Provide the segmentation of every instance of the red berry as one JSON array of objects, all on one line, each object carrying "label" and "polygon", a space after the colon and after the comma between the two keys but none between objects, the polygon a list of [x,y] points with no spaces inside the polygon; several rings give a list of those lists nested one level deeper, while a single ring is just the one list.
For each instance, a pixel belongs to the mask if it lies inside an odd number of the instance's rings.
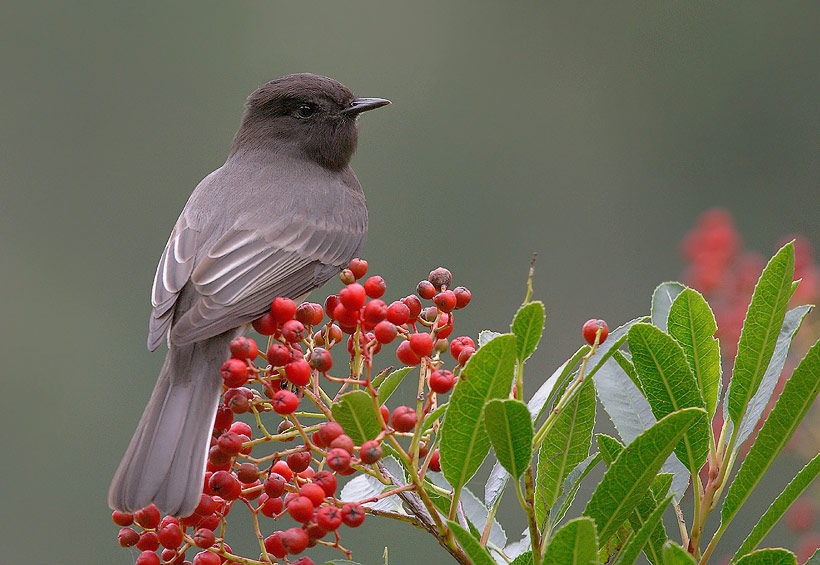
[{"label": "red berry", "polygon": [[163,547],[170,549],[175,549],[181,545],[183,538],[183,532],[179,525],[168,525],[158,531],[158,540]]},{"label": "red berry", "polygon": [[342,511],[334,506],[325,506],[316,511],[316,521],[319,526],[325,530],[332,531],[338,529],[342,522]]},{"label": "red berry", "polygon": [[141,534],[137,543],[135,547],[141,551],[156,551],[159,547],[159,542],[158,537],[156,533],[151,531],[146,531]]},{"label": "red berry", "polygon": [[154,504],[148,506],[135,512],[134,517],[137,524],[146,529],[155,529],[160,522],[160,512]]},{"label": "red berry", "polygon": [[347,434],[342,434],[332,440],[328,447],[332,449],[337,448],[346,450],[350,454],[352,455],[354,450],[354,442]]},{"label": "red berry", "polygon": [[264,540],[264,545],[267,552],[278,558],[282,558],[288,553],[282,542],[282,534],[284,533],[278,530]]},{"label": "red berry", "polygon": [[224,394],[224,403],[236,414],[242,414],[248,412],[250,409],[250,402],[244,391],[240,388],[231,388]]},{"label": "red berry", "polygon": [[266,494],[262,493],[259,499],[259,503],[258,507],[260,512],[264,515],[271,518],[282,512],[284,505],[283,501],[281,497],[270,497]]},{"label": "red berry", "polygon": [[456,296],[454,292],[450,290],[446,290],[433,297],[433,301],[436,305],[439,311],[444,312],[450,312],[456,308]]},{"label": "red berry", "polygon": [[339,448],[335,448],[328,451],[327,458],[328,467],[333,470],[339,472],[345,471],[350,468],[351,455],[346,450]]},{"label": "red berry", "polygon": [[114,523],[120,526],[129,526],[134,522],[134,518],[133,514],[119,511],[115,510],[112,514],[112,519]]},{"label": "red berry", "polygon": [[232,457],[231,454],[227,453],[220,448],[219,445],[214,445],[209,448],[208,462],[215,466],[229,468]]},{"label": "red berry", "polygon": [[396,325],[401,325],[407,323],[410,318],[410,309],[407,304],[400,301],[395,301],[388,307],[386,316],[388,321]]},{"label": "red berry", "polygon": [[293,413],[298,407],[299,403],[299,399],[296,394],[287,389],[283,389],[276,392],[271,399],[271,403],[275,412],[281,415],[285,415]]},{"label": "red berry", "polygon": [[439,472],[441,471],[440,462],[440,453],[438,449],[432,453],[430,458],[429,467],[432,471]]},{"label": "red berry", "polygon": [[374,299],[369,302],[366,305],[363,312],[363,318],[365,322],[374,326],[383,320],[384,320],[387,315],[387,306],[382,300]]},{"label": "red berry", "polygon": [[287,512],[296,522],[307,523],[312,519],[314,511],[314,505],[311,499],[305,496],[298,496],[287,503]]},{"label": "red berry", "polygon": [[331,354],[325,349],[317,346],[310,354],[309,363],[310,366],[322,373],[326,373],[332,368],[333,362]]},{"label": "red berry", "polygon": [[299,554],[306,548],[309,540],[307,533],[302,528],[291,528],[281,533],[281,541],[282,545],[289,554]]},{"label": "red berry", "polygon": [[386,285],[384,279],[380,276],[376,275],[368,278],[363,285],[367,296],[371,298],[380,298],[386,292]]},{"label": "red berry", "polygon": [[177,553],[176,549],[171,549],[165,548],[161,555],[161,561],[166,563],[169,565],[183,565],[185,560],[184,554],[180,555]]},{"label": "red berry", "polygon": [[119,530],[118,535],[118,540],[119,544],[123,547],[131,547],[137,544],[141,536],[133,529],[128,527],[124,527]]},{"label": "red berry", "polygon": [[464,366],[471,357],[475,352],[475,348],[467,346],[462,348],[458,358],[459,365]]},{"label": "red berry", "polygon": [[267,312],[262,316],[251,323],[255,331],[262,335],[269,336],[274,334],[278,326],[275,318],[271,312]]},{"label": "red berry", "polygon": [[[200,501],[195,509],[193,514],[199,516],[206,516],[212,514],[218,510],[220,503],[209,495],[204,493],[201,496]],[[178,522],[176,524],[178,527]]]},{"label": "red berry", "polygon": [[295,561],[291,562],[291,565],[315,565],[315,561],[310,558],[306,556]]},{"label": "red berry", "polygon": [[455,383],[455,379],[451,371],[445,370],[435,370],[430,376],[429,384],[432,391],[440,394],[444,394],[451,391]]},{"label": "red berry", "polygon": [[237,434],[247,436],[248,438],[252,437],[252,428],[246,423],[241,421],[237,421],[230,426],[229,431]]},{"label": "red berry", "polygon": [[413,353],[419,357],[426,357],[432,354],[433,348],[433,341],[431,335],[427,333],[415,333],[410,336],[409,343]]},{"label": "red berry", "polygon": [[272,472],[266,479],[263,485],[264,492],[271,498],[280,497],[284,492],[287,479],[278,473]]},{"label": "red berry", "polygon": [[330,497],[334,495],[337,488],[337,481],[332,472],[324,470],[316,473],[312,478],[313,484],[319,485],[323,490],[326,496]]},{"label": "red berry", "polygon": [[179,518],[172,516],[166,515],[161,521],[157,529],[161,529],[169,525],[179,526],[180,522]]},{"label": "red berry", "polygon": [[322,441],[327,447],[331,442],[344,433],[342,426],[338,422],[330,421],[321,425],[318,431],[318,433]]},{"label": "red berry", "polygon": [[283,338],[290,343],[295,343],[304,339],[306,334],[305,326],[300,322],[296,320],[289,320],[282,325],[281,332]]},{"label": "red berry", "polygon": [[276,297],[272,302],[270,311],[277,322],[281,324],[293,319],[296,311],[296,305],[294,301],[290,299],[282,297]]},{"label": "red berry", "polygon": [[378,323],[374,328],[373,333],[377,341],[382,344],[386,344],[392,342],[397,335],[397,327],[392,323],[386,320]]},{"label": "red berry", "polygon": [[457,360],[460,354],[464,347],[470,347],[475,348],[475,343],[470,337],[466,336],[460,336],[452,340],[450,344],[450,352],[453,358]]},{"label": "red berry", "polygon": [[295,319],[299,321],[306,326],[315,326],[320,324],[324,316],[324,312],[321,305],[316,303],[304,302],[297,307],[295,315]]},{"label": "red berry", "polygon": [[[333,312],[334,314],[334,318],[337,320],[344,331],[344,328],[355,328],[355,327],[359,320],[359,309],[350,309],[340,302],[335,308]],[[352,331],[348,331],[347,333],[352,333]]]},{"label": "red berry", "polygon": [[347,309],[351,311],[357,311],[364,306],[366,298],[366,293],[364,287],[356,282],[352,284],[348,285],[339,292],[339,299],[342,305]]},{"label": "red berry", "polygon": [[468,305],[471,300],[471,292],[466,288],[462,286],[459,286],[453,289],[456,299],[456,304],[455,309],[459,309],[463,308]]},{"label": "red berry", "polygon": [[324,490],[320,485],[312,483],[305,483],[299,490],[300,497],[306,497],[312,502],[314,507],[319,507],[322,503],[326,495]]},{"label": "red berry", "polygon": [[414,352],[409,341],[403,341],[398,347],[396,353],[397,358],[403,365],[414,366],[419,364],[421,360]]},{"label": "red berry", "polygon": [[389,410],[385,405],[381,405],[380,408],[380,412],[382,419],[385,424],[389,423],[390,414]]},{"label": "red berry", "polygon": [[357,503],[349,503],[344,505],[341,511],[343,523],[350,527],[356,527],[362,524],[365,518],[364,508]]},{"label": "red berry", "polygon": [[598,339],[598,343],[603,343],[608,335],[608,326],[604,320],[596,319],[591,319],[584,323],[582,329],[582,333],[585,340],[590,344],[595,344],[598,332],[600,329],[600,338]]},{"label": "red berry", "polygon": [[392,427],[397,431],[402,432],[408,432],[414,429],[417,420],[415,410],[407,406],[398,406],[393,412],[391,418]]},{"label": "red berry", "polygon": [[416,292],[421,298],[426,299],[431,299],[435,294],[436,290],[432,283],[426,280],[424,280],[419,282],[416,288]]},{"label": "red berry", "polygon": [[293,472],[298,473],[308,468],[311,461],[311,455],[309,451],[303,451],[290,454],[286,458],[287,465]]},{"label": "red berry", "polygon": [[452,318],[451,314],[446,313],[442,313],[436,326],[435,333],[435,337],[438,339],[443,339],[449,336],[453,329]]},{"label": "red berry", "polygon": [[154,551],[150,550],[145,550],[147,551],[142,551],[135,561],[135,565],[160,565],[160,560],[158,555]]},{"label": "red berry", "polygon": [[360,258],[356,258],[351,260],[348,267],[352,272],[356,279],[360,279],[366,274],[368,267],[368,262]]},{"label": "red berry", "polygon": [[324,305],[324,309],[327,314],[331,319],[335,319],[334,316],[335,309],[340,303],[338,295],[329,295],[326,299]]},{"label": "red berry", "polygon": [[205,549],[212,546],[215,542],[215,537],[214,532],[210,530],[205,528],[200,528],[194,533],[193,538],[195,545],[198,547]]},{"label": "red berry", "polygon": [[230,346],[231,356],[236,359],[244,360],[248,359],[253,360],[258,356],[258,348],[255,340],[244,336],[240,336],[231,341]]},{"label": "red berry", "polygon": [[306,360],[302,359],[300,360],[292,361],[285,366],[285,375],[288,381],[297,386],[302,386],[306,385],[310,382],[311,370],[310,366]]},{"label": "red berry", "polygon": [[217,430],[226,429],[232,423],[234,416],[232,411],[224,404],[220,404],[217,409],[214,423],[213,428]]},{"label": "red berry", "polygon": [[359,452],[359,457],[362,463],[369,464],[374,463],[380,459],[382,455],[382,449],[380,443],[374,440],[364,442],[360,447]]},{"label": "red berry", "polygon": [[193,560],[192,565],[219,565],[222,563],[221,559],[217,554],[207,551],[204,551],[197,553]]},{"label": "red berry", "polygon": [[237,479],[244,485],[251,485],[255,483],[259,480],[259,471],[256,465],[251,462],[246,462],[241,464],[240,464],[237,470]]},{"label": "red berry", "polygon": [[241,483],[228,471],[221,470],[214,473],[209,480],[209,487],[210,491],[226,500],[235,500],[241,493]]},{"label": "red berry", "polygon": [[235,455],[239,453],[242,448],[243,442],[239,434],[229,431],[220,435],[217,442],[218,447],[225,453],[229,455]]},{"label": "red berry", "polygon": [[412,322],[416,320],[420,314],[422,308],[421,303],[418,297],[414,295],[410,295],[400,300],[402,301],[400,302],[407,306],[410,312],[409,318],[408,322]]},{"label": "red berry", "polygon": [[293,478],[293,472],[288,465],[286,461],[280,460],[275,463],[271,468],[271,474],[278,474],[284,478],[287,483]]},{"label": "red berry", "polygon": [[287,363],[291,361],[291,355],[290,350],[286,345],[279,342],[273,342],[270,346],[267,351],[268,362],[274,367],[278,367],[286,365]]}]

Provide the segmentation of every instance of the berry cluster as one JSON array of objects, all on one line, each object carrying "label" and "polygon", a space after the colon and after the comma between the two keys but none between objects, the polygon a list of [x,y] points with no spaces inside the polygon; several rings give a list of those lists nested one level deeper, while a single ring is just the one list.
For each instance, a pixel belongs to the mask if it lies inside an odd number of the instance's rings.
[{"label": "berry cluster", "polygon": [[[477,347],[472,339],[463,335],[448,341],[454,327],[454,312],[470,304],[471,292],[463,287],[450,288],[453,275],[445,268],[434,269],[417,287],[416,292],[388,304],[382,299],[387,287],[381,276],[366,277],[368,262],[357,258],[339,275],[344,287],[320,304],[277,297],[268,312],[251,324],[258,333],[269,338],[263,352],[252,337],[238,337],[230,344],[231,356],[221,367],[224,389],[214,424],[200,504],[190,517],[161,516],[154,505],[131,514],[115,511],[111,518],[122,528],[117,536],[122,546],[140,549],[136,565],[187,564],[199,565],[277,563],[283,560],[294,565],[314,564],[308,556],[289,562],[288,558],[318,544],[339,549],[349,560],[352,554],[340,544],[340,527],[359,527],[374,501],[419,486],[426,470],[439,471],[439,454],[433,444],[437,421],[422,429],[421,422],[438,405],[437,395],[449,393],[458,381],[459,373]],[[379,466],[385,442],[389,442],[391,453],[418,471],[419,482],[363,500],[343,501],[337,480],[360,472],[384,480]],[[384,346],[398,341],[394,355],[403,366],[419,368],[419,393],[414,406],[400,405],[391,410],[380,401],[376,387],[387,377],[389,369],[374,375],[373,362]],[[334,415],[334,407],[351,391],[367,392],[382,430],[375,437],[356,442]],[[225,540],[228,515],[235,505],[245,506],[252,516],[261,551],[258,559],[235,555]],[[330,374],[334,366],[333,351],[345,357],[344,376]],[[272,412],[282,417],[273,433],[262,416]],[[198,551],[191,562],[186,560],[187,551]],[[239,418],[245,414],[257,430]],[[447,351],[454,360],[445,368]]]}]

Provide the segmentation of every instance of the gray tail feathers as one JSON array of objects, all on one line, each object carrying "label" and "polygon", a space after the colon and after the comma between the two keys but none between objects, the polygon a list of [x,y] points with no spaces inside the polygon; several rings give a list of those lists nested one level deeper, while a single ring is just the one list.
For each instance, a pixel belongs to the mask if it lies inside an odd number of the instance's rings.
[{"label": "gray tail feathers", "polygon": [[219,367],[229,356],[229,343],[232,335],[223,334],[203,341],[179,347],[171,345],[155,387],[134,435],[109,488],[108,503],[110,508],[132,512],[154,503],[162,513],[178,516],[189,516],[199,503],[211,433],[222,384]]}]

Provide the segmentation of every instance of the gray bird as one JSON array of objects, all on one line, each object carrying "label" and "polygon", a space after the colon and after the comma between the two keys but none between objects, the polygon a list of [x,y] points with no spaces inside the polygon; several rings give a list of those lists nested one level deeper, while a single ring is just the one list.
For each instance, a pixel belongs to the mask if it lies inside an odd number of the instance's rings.
[{"label": "gray bird", "polygon": [[225,164],[202,180],[193,192],[176,223],[160,260],[153,284],[148,346],[152,352],[166,339],[169,350],[149,402],[109,489],[108,502],[113,509],[132,512],[153,503],[165,514],[189,516],[199,503],[213,422],[222,386],[220,366],[229,356],[229,342],[244,332],[248,324],[266,312],[277,295],[298,299],[329,280],[359,254],[365,243],[368,219],[365,199],[359,182],[349,165],[357,144],[357,118],[360,113],[389,104],[388,99],[357,98],[346,87],[331,78],[310,74],[293,74],[274,79],[251,94]]}]

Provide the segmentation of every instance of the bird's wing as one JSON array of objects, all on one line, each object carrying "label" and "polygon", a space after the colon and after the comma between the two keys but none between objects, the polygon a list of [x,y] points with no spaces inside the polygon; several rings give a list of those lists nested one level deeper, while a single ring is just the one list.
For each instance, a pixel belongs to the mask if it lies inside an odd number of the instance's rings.
[{"label": "bird's wing", "polygon": [[[189,277],[196,295],[189,308],[173,322],[169,338],[173,344],[183,345],[211,337],[249,322],[262,315],[276,296],[299,297],[324,283],[361,251],[366,237],[367,215],[364,203],[357,200],[355,205],[338,207],[335,212],[307,217],[292,214],[269,219],[263,228],[246,228],[239,222],[229,229],[197,259]],[[169,282],[178,283],[182,274],[179,278],[174,278]]]}]

